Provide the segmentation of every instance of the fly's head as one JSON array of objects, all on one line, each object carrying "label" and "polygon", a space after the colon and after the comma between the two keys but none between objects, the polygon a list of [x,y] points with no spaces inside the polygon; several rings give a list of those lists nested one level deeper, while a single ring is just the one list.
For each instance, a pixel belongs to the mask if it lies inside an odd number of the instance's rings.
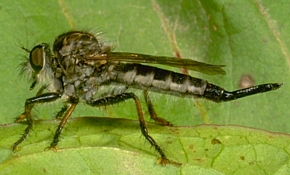
[{"label": "fly's head", "polygon": [[51,78],[52,74],[53,76],[51,67],[52,57],[51,52],[49,47],[46,43],[42,43],[38,45],[37,45],[30,51],[26,49],[22,48],[25,50],[29,52],[29,57],[26,62],[25,61],[22,65],[22,71],[20,72],[26,72],[28,76],[30,81],[32,81],[32,85],[30,86],[30,90],[32,90],[35,86],[35,85],[39,83],[44,84],[48,83],[52,77]]}]

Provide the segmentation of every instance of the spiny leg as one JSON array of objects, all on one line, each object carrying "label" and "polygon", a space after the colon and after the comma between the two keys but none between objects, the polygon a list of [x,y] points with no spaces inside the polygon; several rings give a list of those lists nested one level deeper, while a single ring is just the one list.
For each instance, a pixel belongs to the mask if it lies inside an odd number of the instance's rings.
[{"label": "spiny leg", "polygon": [[[71,115],[77,105],[79,100],[77,99],[79,98],[71,97],[70,97],[69,102],[71,104],[67,106],[66,114],[65,114],[57,128],[57,129],[54,136],[53,140],[48,148],[49,149],[55,149],[53,150],[57,151],[57,148],[56,147],[59,141],[59,137],[65,124],[66,124],[68,119]],[[59,114],[61,112],[60,110]]]},{"label": "spiny leg", "polygon": [[170,122],[165,119],[158,117],[156,113],[150,98],[149,99],[148,91],[146,90],[143,91],[144,96],[147,106],[150,116],[153,120],[159,124],[166,126],[173,126]]},{"label": "spiny leg", "polygon": [[252,95],[269,91],[278,89],[279,88],[283,85],[281,84],[276,83],[270,84],[264,84],[251,87],[231,92],[226,91],[222,88],[218,86],[208,83],[204,93],[203,96],[204,97],[208,99],[216,102],[220,102],[229,101],[244,97]]},{"label": "spiny leg", "polygon": [[[15,122],[19,122],[26,118],[25,113],[26,112],[23,113],[18,117],[15,119]],[[41,95],[44,90],[45,90],[46,86],[42,86],[38,91],[36,95],[37,96]],[[34,104],[31,104],[30,107],[30,112],[34,106]]]},{"label": "spiny leg", "polygon": [[173,164],[178,166],[182,165],[180,163],[172,161],[167,158],[162,150],[155,140],[150,136],[147,129],[146,124],[142,110],[141,104],[139,98],[133,93],[124,93],[120,94],[111,96],[103,97],[90,102],[88,102],[88,104],[95,107],[99,106],[110,105],[118,103],[124,101],[128,99],[133,99],[135,102],[139,119],[139,120],[141,131],[144,137],[149,141],[152,146],[154,146],[155,150],[157,150],[161,157],[158,161],[157,163],[159,164],[160,163],[163,165],[169,164]]},{"label": "spiny leg", "polygon": [[56,93],[47,93],[31,98],[27,99],[25,103],[25,111],[21,115],[27,119],[27,126],[23,134],[18,141],[17,141],[13,144],[12,149],[14,151],[16,150],[18,145],[23,142],[29,133],[33,126],[33,123],[31,115],[31,111],[35,104],[39,103],[43,103],[50,102],[57,100],[59,97],[60,99],[60,94]]},{"label": "spiny leg", "polygon": [[57,113],[55,118],[58,119],[62,118],[63,114],[67,111],[70,106],[69,104],[65,104],[58,113]]}]

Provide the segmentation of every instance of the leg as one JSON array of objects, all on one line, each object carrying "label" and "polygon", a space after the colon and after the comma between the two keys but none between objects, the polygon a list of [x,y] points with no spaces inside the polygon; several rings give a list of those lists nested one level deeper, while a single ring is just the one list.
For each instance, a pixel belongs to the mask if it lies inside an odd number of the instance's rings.
[{"label": "leg", "polygon": [[58,113],[57,113],[55,118],[58,119],[60,119],[63,115],[68,109],[70,106],[71,105],[65,104]]},{"label": "leg", "polygon": [[139,119],[139,120],[141,131],[144,137],[149,141],[152,146],[154,146],[155,150],[157,150],[161,157],[158,161],[157,163],[159,164],[160,163],[163,165],[170,164],[179,165],[181,164],[170,160],[167,158],[162,150],[155,140],[149,135],[148,130],[146,126],[145,120],[143,115],[142,110],[141,104],[139,98],[133,93],[123,93],[117,95],[105,97],[100,98],[88,103],[90,105],[95,107],[99,106],[115,104],[128,99],[133,99],[135,102]]},{"label": "leg", "polygon": [[144,90],[143,92],[147,106],[150,116],[153,120],[159,124],[166,126],[173,126],[170,122],[162,118],[158,117],[155,111],[150,98],[149,97],[147,90]]},{"label": "leg", "polygon": [[33,126],[33,122],[31,116],[31,111],[35,104],[39,103],[43,103],[50,102],[54,101],[61,97],[61,95],[57,93],[47,93],[40,95],[26,100],[25,105],[25,112],[20,115],[19,119],[26,118],[28,123],[26,128],[23,134],[20,139],[13,144],[12,149],[14,151],[16,150],[18,145],[25,140],[25,139],[29,133]]},{"label": "leg", "polygon": [[[64,107],[65,109],[66,110],[62,112],[64,112],[67,110],[66,114],[65,114],[60,123],[58,126],[56,131],[52,142],[48,148],[49,149],[55,149],[53,150],[57,151],[57,148],[56,147],[59,141],[59,137],[65,124],[66,124],[68,119],[71,115],[75,108],[78,103],[78,98],[72,97],[70,97],[69,101],[70,105],[66,105],[68,106]],[[64,110],[62,109],[58,114]]]},{"label": "leg", "polygon": [[[26,118],[24,114],[25,113],[21,114],[18,118],[16,118],[15,122],[19,122]],[[46,86],[42,86],[38,91],[36,95],[37,96],[41,95],[44,90],[45,90]],[[34,106],[34,104],[33,104],[29,107],[31,108],[30,110],[31,112],[31,110]]]}]

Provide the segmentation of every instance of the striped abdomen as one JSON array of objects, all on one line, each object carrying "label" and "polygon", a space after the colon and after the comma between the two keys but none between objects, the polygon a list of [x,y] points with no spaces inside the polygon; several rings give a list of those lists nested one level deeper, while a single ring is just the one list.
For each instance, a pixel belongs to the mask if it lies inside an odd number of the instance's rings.
[{"label": "striped abdomen", "polygon": [[203,96],[204,92],[207,85],[207,81],[189,76],[189,75],[182,74],[158,68],[144,65],[136,64],[123,64],[121,63],[115,67],[114,71],[115,77],[115,81],[125,84],[129,87],[132,87],[142,89],[146,89],[152,91],[182,96]]}]

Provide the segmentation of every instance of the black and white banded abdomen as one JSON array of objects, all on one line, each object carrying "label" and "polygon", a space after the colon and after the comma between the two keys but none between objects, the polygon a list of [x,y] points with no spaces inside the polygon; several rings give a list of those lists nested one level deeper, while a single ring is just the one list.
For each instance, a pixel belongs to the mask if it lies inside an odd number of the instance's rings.
[{"label": "black and white banded abdomen", "polygon": [[136,64],[124,64],[120,63],[114,68],[115,74],[114,80],[118,83],[126,84],[129,88],[130,87],[152,91],[181,96],[203,96],[205,90],[207,85],[207,81],[189,76],[184,74],[174,72],[154,67],[144,65]]}]

